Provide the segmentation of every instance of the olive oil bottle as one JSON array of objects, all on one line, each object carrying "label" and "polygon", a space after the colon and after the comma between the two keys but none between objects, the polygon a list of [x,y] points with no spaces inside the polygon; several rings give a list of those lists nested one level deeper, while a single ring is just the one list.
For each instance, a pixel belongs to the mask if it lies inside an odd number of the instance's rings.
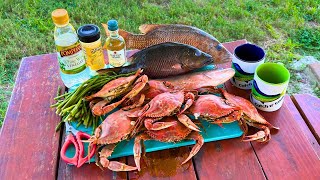
[{"label": "olive oil bottle", "polygon": [[115,20],[109,20],[108,23],[109,36],[106,40],[105,47],[106,47],[109,61],[109,64],[114,67],[119,67],[125,64],[126,62],[126,48],[124,38],[118,34],[118,22]]}]

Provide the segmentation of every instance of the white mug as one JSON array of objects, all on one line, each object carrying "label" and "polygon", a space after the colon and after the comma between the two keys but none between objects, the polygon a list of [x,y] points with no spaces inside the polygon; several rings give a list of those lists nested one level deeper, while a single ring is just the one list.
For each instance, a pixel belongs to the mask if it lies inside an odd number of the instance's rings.
[{"label": "white mug", "polygon": [[265,54],[264,50],[260,47],[256,45],[248,43],[239,46],[235,48],[233,55],[232,63],[232,67],[235,71],[235,76],[232,78],[230,80],[232,84],[241,89],[251,89],[255,70],[257,66],[263,63],[264,63],[265,58]]}]

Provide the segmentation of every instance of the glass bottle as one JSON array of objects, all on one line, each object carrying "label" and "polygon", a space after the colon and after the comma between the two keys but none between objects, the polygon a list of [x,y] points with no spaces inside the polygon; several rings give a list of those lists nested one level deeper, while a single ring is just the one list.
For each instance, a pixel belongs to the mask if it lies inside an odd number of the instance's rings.
[{"label": "glass bottle", "polygon": [[118,34],[118,22],[115,20],[109,20],[108,23],[109,36],[106,40],[105,47],[106,47],[109,61],[109,64],[114,67],[119,67],[125,64],[126,62],[126,48],[124,38]]},{"label": "glass bottle", "polygon": [[60,69],[60,75],[63,82],[68,88],[74,88],[90,78],[90,72],[85,63],[85,57],[83,52],[76,32],[73,26],[69,23],[69,19],[68,12],[64,9],[57,9],[52,12],[52,18],[55,25],[54,36],[57,52],[57,58],[59,63]]}]

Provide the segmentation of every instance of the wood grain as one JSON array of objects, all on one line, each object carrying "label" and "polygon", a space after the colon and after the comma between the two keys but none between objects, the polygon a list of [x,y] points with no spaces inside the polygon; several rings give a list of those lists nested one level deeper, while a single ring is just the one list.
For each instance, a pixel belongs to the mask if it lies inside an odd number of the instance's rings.
[{"label": "wood grain", "polygon": [[[181,180],[186,179],[191,180],[196,179],[195,171],[191,160],[183,165],[180,164],[189,156],[190,150],[188,147],[180,147],[182,148],[177,148],[147,153],[141,158],[141,171],[139,172],[137,171],[129,172],[129,179],[172,179]],[[133,166],[134,164],[133,156],[128,157],[128,163]]]},{"label": "wood grain", "polygon": [[[320,178],[320,173],[319,169],[320,165],[319,156],[319,145],[312,143],[316,140],[309,138],[304,134],[310,134],[310,131],[304,129],[305,124],[301,126],[298,122],[301,122],[302,118],[288,95],[287,94],[283,106],[278,111],[272,112],[264,112],[259,110],[259,113],[274,126],[280,127],[280,131],[271,131],[272,139],[267,144],[254,142],[251,143],[255,151],[267,178],[270,179],[293,179],[298,177],[301,178]],[[240,90],[229,82],[225,84],[228,92],[249,99],[250,90]]]},{"label": "wood grain", "polygon": [[320,179],[320,163],[319,158],[313,149],[296,120],[294,115],[289,108],[287,104],[292,103],[290,97],[286,95],[283,106],[277,111],[271,113],[265,112],[260,112],[269,122],[278,127],[280,127],[280,129],[277,133],[272,135],[272,139],[266,144],[254,142],[252,144],[258,156],[260,162],[268,179],[293,179],[298,177],[302,179]]},{"label": "wood grain", "polygon": [[64,86],[60,79],[57,62],[55,54],[46,54],[48,55],[35,56],[22,59],[18,75],[4,122],[0,135],[0,179],[55,179],[56,170],[58,161],[59,143],[60,133],[55,133],[55,126],[60,120],[53,109],[50,109],[50,104],[54,103],[53,99],[56,95],[58,86]]},{"label": "wood grain", "polygon": [[306,123],[316,139],[317,139],[318,143],[320,143],[320,99],[316,97],[309,94],[298,94],[292,96],[293,101],[295,104]]},{"label": "wood grain", "polygon": [[241,142],[240,138],[232,139],[219,141],[215,142],[205,143],[203,147],[194,159],[195,166],[199,179],[235,179],[265,179],[263,172],[260,166],[257,158],[250,144],[251,143]]},{"label": "wood grain", "polygon": [[[298,112],[301,110],[298,111],[297,107],[299,107],[298,103],[295,101],[295,97],[294,99],[292,95],[291,98],[292,101],[287,101],[290,102],[286,104],[290,110],[290,111],[295,118],[295,120],[298,124],[301,129],[307,138],[309,142],[318,156],[319,158],[320,156],[320,149],[319,140],[318,143],[314,135],[309,128],[306,122],[303,118],[302,116],[302,112]],[[308,99],[306,99],[306,102],[308,102]],[[295,94],[294,96],[296,96]]]}]

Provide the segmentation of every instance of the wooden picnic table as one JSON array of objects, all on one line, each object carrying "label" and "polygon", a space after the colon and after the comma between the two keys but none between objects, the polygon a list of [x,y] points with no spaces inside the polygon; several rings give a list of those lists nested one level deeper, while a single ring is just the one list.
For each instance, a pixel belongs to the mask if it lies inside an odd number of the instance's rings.
[{"label": "wooden picnic table", "polygon": [[[65,136],[64,131],[55,132],[55,127],[60,119],[50,107],[56,94],[58,86],[64,86],[59,75],[56,54],[46,54],[23,58],[20,67],[3,126],[0,135],[0,179],[138,179],[160,179],[164,178],[173,179],[296,179],[320,179],[320,162],[319,158],[320,152],[319,140],[320,126],[320,102],[319,98],[306,94],[301,94],[290,96],[286,95],[284,103],[280,110],[271,113],[261,112],[264,117],[275,126],[280,127],[280,131],[272,131],[272,139],[268,143],[248,142],[241,142],[238,138],[205,143],[197,155],[188,163],[181,166],[180,164],[187,156],[190,151],[190,147],[184,147],[148,153],[142,159],[142,171],[116,173],[108,170],[102,171],[94,164],[87,164],[79,168],[67,165],[59,156],[60,148]],[[227,82],[225,85],[227,90],[232,93],[248,99],[250,91],[239,90]],[[236,46],[245,43],[245,39],[223,44],[231,53]],[[133,156],[117,159],[134,166]],[[230,63],[220,65],[220,67],[230,67]]]}]

